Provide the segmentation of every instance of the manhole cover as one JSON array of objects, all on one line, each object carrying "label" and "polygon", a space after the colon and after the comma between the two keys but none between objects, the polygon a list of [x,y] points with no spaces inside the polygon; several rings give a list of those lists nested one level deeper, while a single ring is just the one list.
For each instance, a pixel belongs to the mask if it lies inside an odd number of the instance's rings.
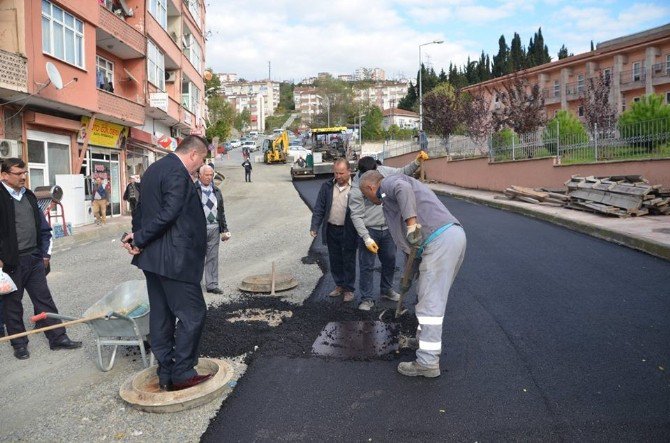
[{"label": "manhole cover", "polygon": [[312,352],[317,355],[336,358],[349,359],[381,357],[398,350],[398,336],[399,328],[398,324],[390,324],[379,321],[347,321],[345,322],[331,322],[326,325],[312,345]]},{"label": "manhole cover", "polygon": [[[247,292],[270,293],[272,284],[272,274],[263,274],[261,275],[255,275],[244,278],[238,288],[243,291]],[[298,285],[298,281],[290,274],[275,274],[275,292],[283,291],[291,289]]]}]

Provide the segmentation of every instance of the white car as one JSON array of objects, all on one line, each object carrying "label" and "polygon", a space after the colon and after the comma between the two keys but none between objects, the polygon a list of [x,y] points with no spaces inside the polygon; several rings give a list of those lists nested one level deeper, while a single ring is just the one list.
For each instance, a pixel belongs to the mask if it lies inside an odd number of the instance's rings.
[{"label": "white car", "polygon": [[242,143],[241,144],[240,140],[234,139],[229,141],[231,148],[237,148],[241,147]]},{"label": "white car", "polygon": [[306,160],[307,156],[307,155],[312,153],[311,151],[301,146],[290,145],[289,148],[288,155],[292,157],[294,162],[295,161],[300,157],[301,157]]},{"label": "white car", "polygon": [[242,149],[246,148],[250,151],[248,152],[253,152],[257,150],[256,142],[252,140],[247,140],[249,141],[245,141],[241,146]]}]

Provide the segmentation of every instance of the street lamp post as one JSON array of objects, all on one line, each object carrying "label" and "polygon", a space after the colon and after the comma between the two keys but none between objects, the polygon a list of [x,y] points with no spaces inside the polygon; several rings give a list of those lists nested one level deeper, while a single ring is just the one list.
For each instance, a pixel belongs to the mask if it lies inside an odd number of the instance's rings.
[{"label": "street lamp post", "polygon": [[445,41],[441,40],[435,40],[430,42],[419,45],[419,130],[422,131],[423,129],[423,113],[422,92],[422,61],[421,50],[422,46],[434,44],[441,44]]}]

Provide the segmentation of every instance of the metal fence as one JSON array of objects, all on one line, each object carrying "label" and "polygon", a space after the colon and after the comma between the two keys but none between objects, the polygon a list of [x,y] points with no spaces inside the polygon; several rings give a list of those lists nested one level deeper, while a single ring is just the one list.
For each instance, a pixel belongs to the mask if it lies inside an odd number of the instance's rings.
[{"label": "metal fence", "polygon": [[[615,122],[599,127],[595,125],[589,128],[579,125],[572,125],[562,128],[555,122],[533,133],[517,134],[510,130],[506,130],[491,134],[478,140],[463,136],[454,135],[445,140],[438,138],[429,138],[427,150],[432,158],[448,156],[453,159],[488,156],[491,162],[512,161],[536,158],[557,157],[562,164],[585,163],[620,160],[635,160],[657,158],[670,158],[670,118],[663,118],[628,124],[619,124]],[[386,143],[382,157],[387,158],[418,151],[420,147],[417,141]]]}]

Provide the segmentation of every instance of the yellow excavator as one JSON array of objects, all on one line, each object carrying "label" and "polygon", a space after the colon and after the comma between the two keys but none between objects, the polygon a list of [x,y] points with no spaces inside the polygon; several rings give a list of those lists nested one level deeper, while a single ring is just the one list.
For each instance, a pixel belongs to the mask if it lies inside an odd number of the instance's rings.
[{"label": "yellow excavator", "polygon": [[263,141],[263,147],[264,162],[268,164],[275,163],[286,163],[287,156],[289,148],[289,139],[287,131],[283,130],[275,139],[268,138]]}]

